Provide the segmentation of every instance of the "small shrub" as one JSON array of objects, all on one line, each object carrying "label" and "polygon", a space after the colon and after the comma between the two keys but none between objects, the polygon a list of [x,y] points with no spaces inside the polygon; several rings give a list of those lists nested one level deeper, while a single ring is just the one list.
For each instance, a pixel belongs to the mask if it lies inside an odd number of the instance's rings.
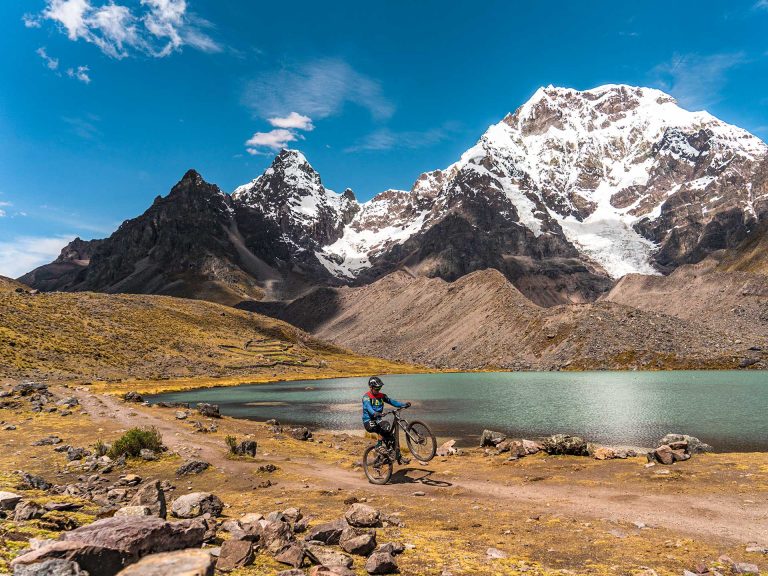
[{"label": "small shrub", "polygon": [[237,452],[237,441],[236,437],[231,435],[227,435],[225,438],[225,442],[227,445],[231,454],[236,454]]},{"label": "small shrub", "polygon": [[143,448],[158,452],[163,449],[162,439],[158,430],[154,427],[149,428],[131,428],[115,441],[109,450],[108,455],[112,458],[116,458],[123,455],[130,456],[138,456]]}]

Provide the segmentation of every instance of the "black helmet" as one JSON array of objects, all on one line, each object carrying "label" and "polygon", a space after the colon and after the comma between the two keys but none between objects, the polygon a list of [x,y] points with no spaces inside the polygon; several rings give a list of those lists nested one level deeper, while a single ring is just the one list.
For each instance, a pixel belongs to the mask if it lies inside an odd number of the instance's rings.
[{"label": "black helmet", "polygon": [[373,376],[369,378],[368,383],[369,387],[375,389],[375,390],[379,390],[383,387],[383,383],[381,379],[377,376]]}]

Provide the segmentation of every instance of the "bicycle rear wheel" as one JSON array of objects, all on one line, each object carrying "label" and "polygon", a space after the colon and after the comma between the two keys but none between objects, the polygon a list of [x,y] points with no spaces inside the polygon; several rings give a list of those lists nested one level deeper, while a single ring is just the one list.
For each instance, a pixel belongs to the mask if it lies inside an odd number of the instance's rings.
[{"label": "bicycle rear wheel", "polygon": [[365,451],[363,457],[363,469],[369,481],[374,484],[385,484],[390,480],[393,470],[393,464],[391,459],[379,453],[375,446],[369,446]]},{"label": "bicycle rear wheel", "polygon": [[418,421],[414,421],[408,427],[406,431],[406,441],[411,454],[418,460],[424,462],[428,462],[435,456],[436,450],[436,440],[433,434],[425,423]]}]

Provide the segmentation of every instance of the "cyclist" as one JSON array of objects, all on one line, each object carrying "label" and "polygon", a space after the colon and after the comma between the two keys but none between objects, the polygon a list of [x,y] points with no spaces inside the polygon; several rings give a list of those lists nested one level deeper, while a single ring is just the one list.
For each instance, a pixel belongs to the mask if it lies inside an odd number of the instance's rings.
[{"label": "cyclist", "polygon": [[[393,431],[381,426],[381,417],[384,407],[384,402],[396,408],[407,408],[411,406],[411,402],[401,403],[391,398],[381,392],[383,385],[382,381],[378,376],[373,376],[368,380],[369,390],[362,398],[362,406],[363,410],[362,417],[364,427],[366,431],[377,434],[379,439],[376,447],[379,447],[383,444],[390,447],[394,441],[394,436]],[[399,450],[396,456],[398,463],[403,464],[407,464],[411,461],[402,455]]]}]

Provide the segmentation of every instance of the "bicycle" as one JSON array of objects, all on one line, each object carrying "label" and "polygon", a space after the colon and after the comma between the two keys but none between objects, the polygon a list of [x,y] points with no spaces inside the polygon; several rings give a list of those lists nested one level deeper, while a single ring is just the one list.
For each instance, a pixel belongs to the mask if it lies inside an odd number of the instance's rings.
[{"label": "bicycle", "polygon": [[[426,424],[420,421],[409,422],[399,415],[403,407],[381,413],[382,418],[391,414],[394,418],[391,424],[392,436],[391,444],[372,445],[367,448],[363,455],[363,465],[364,471],[369,481],[374,484],[386,484],[392,476],[393,466],[400,448],[400,428],[405,434],[406,442],[412,455],[421,462],[429,462],[436,454],[436,440],[434,435]],[[381,424],[390,424],[388,420]]]}]

